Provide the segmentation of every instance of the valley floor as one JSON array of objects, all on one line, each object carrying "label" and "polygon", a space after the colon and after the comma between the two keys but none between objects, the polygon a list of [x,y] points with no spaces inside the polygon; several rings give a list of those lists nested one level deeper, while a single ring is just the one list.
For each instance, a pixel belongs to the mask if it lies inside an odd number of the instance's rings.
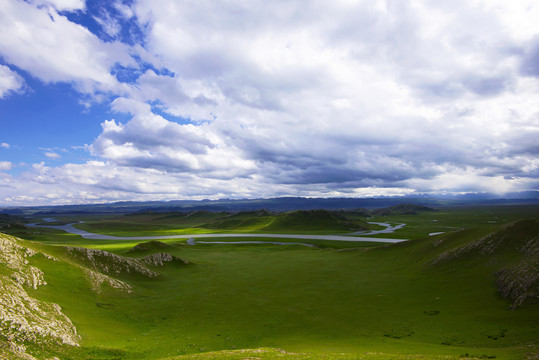
[{"label": "valley floor", "polygon": [[[383,220],[393,224],[406,223],[395,235],[409,234],[412,240],[398,243],[307,241],[313,248],[295,244],[239,244],[232,242],[190,245],[182,238],[155,241],[86,239],[54,229],[30,229],[28,235],[42,238],[29,241],[3,235],[4,257],[0,263],[0,281],[4,289],[19,289],[20,301],[5,300],[16,295],[5,290],[0,297],[0,358],[17,358],[17,346],[40,359],[203,359],[539,359],[539,220],[535,218],[488,223],[497,216],[496,209],[482,209],[488,213],[474,219],[477,226],[467,226],[471,215],[452,212],[415,216],[397,216]],[[77,333],[67,332],[78,347],[66,343],[53,332],[40,333],[32,341],[32,332],[44,317],[10,318],[15,303],[35,304],[34,309],[57,309],[52,304],[57,304]],[[450,227],[454,228],[436,236],[414,235]],[[246,242],[259,235],[241,234]],[[66,332],[70,323],[64,321]]]}]

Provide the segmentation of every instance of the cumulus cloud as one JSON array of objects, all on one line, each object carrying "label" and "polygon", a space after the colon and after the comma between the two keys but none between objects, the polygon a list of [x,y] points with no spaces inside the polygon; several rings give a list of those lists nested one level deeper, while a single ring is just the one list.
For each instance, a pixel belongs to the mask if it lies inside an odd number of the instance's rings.
[{"label": "cumulus cloud", "polygon": [[[403,186],[407,179],[421,179],[432,182],[445,174],[469,168],[474,172],[534,177],[532,170],[537,153],[535,145],[520,141],[522,156],[511,155],[517,145],[511,139],[537,131],[537,105],[531,104],[538,89],[519,76],[523,40],[533,35],[533,28],[526,33],[514,19],[525,15],[517,11],[537,12],[537,4],[508,5],[512,18],[508,20],[503,3],[433,2],[368,2],[332,3],[313,1],[300,9],[295,5],[282,2],[245,4],[229,3],[210,10],[207,3],[189,4],[160,0],[157,7],[154,2],[140,1],[134,6],[137,17],[151,24],[147,42],[151,52],[159,54],[176,76],[167,78],[151,74],[139,83],[146,100],[160,99],[165,111],[188,118],[200,119],[206,109],[207,128],[238,147],[242,158],[256,162],[258,175],[275,183],[296,184],[325,184],[330,188],[377,186]],[[195,93],[213,101],[196,107],[191,103]],[[451,188],[450,183],[437,182],[444,189]],[[532,49],[524,55],[533,58]]]},{"label": "cumulus cloud", "polygon": [[5,149],[9,149],[11,147],[10,144],[3,142],[1,144],[0,142],[0,147]]},{"label": "cumulus cloud", "polygon": [[[138,168],[119,166],[112,162],[90,161],[83,164],[68,164],[56,167],[49,167],[43,163],[35,164],[30,171],[23,173],[18,181],[13,181],[6,186],[0,186],[0,195],[4,203],[15,205],[27,203],[22,197],[31,197],[34,204],[55,203],[74,203],[104,201],[116,201],[125,199],[142,200],[190,198],[197,199],[209,198],[216,199],[230,195],[235,196],[245,196],[250,193],[249,197],[269,196],[279,189],[284,193],[291,192],[285,186],[279,185],[270,189],[264,187],[256,181],[244,178],[238,179],[207,179],[191,173],[170,173],[162,170]],[[49,194],[57,194],[54,200],[50,198]]]},{"label": "cumulus cloud", "polygon": [[[109,107],[120,119],[103,118],[101,132],[87,148],[97,161],[53,167],[38,165],[24,176],[48,187],[50,193],[62,193],[62,183],[72,196],[145,199],[153,198],[296,195],[315,196],[359,196],[421,192],[486,191],[498,193],[537,188],[538,160],[539,31],[536,25],[539,5],[533,0],[421,1],[332,1],[311,0],[301,4],[283,0],[215,3],[166,0],[139,0],[130,6],[114,1],[113,9],[93,17],[112,40],[107,43],[59,13],[60,3],[38,8],[29,3],[0,1],[10,15],[0,19],[0,31],[10,35],[0,38],[0,51],[7,62],[47,82],[73,82],[81,92],[107,91],[114,98]],[[138,46],[119,43],[126,19],[137,24],[144,38]],[[116,70],[123,66],[128,74],[122,83]],[[12,26],[15,20],[25,24],[21,30]],[[81,3],[71,2],[73,9],[80,9]]]},{"label": "cumulus cloud", "polygon": [[93,154],[112,161],[122,166],[159,169],[171,172],[186,172],[203,173],[210,177],[225,177],[244,176],[254,169],[253,164],[237,155],[238,150],[232,145],[228,145],[213,130],[210,126],[205,125],[181,124],[167,120],[162,117],[151,112],[150,107],[146,104],[123,98],[119,98],[114,103],[114,109],[120,110],[129,108],[134,117],[124,125],[113,120],[102,123],[103,131],[90,148]]},{"label": "cumulus cloud", "polygon": [[24,81],[20,75],[13,71],[8,67],[0,64],[0,99],[2,98],[11,92],[17,92],[23,88]]},{"label": "cumulus cloud", "polygon": [[36,6],[30,2],[18,1],[0,0],[0,31],[3,35],[0,39],[0,52],[7,63],[13,64],[45,82],[67,82],[76,84],[78,90],[87,93],[93,93],[97,91],[121,91],[121,86],[116,79],[110,72],[110,68],[117,63],[128,65],[133,63],[126,46],[120,43],[104,43],[84,27],[69,21],[66,16],[62,15],[57,11],[78,8],[81,2],[71,1],[54,1],[50,3],[58,7]]},{"label": "cumulus cloud", "polygon": [[12,163],[8,161],[0,161],[0,171],[10,170],[12,166]]}]

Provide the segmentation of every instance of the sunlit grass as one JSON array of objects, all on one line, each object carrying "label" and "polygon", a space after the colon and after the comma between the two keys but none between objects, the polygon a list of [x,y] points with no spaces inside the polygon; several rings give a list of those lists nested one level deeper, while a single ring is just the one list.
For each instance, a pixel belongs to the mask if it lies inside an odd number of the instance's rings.
[{"label": "sunlit grass", "polygon": [[[478,225],[473,228],[472,210],[450,210],[427,214],[380,218],[372,221],[410,224],[393,235],[398,237],[406,231],[414,240],[396,245],[321,241],[309,241],[317,246],[254,244],[187,245],[184,239],[162,240],[171,247],[139,253],[128,252],[141,241],[90,240],[49,229],[33,235],[41,241],[45,250],[63,261],[57,262],[37,257],[30,258],[32,264],[43,269],[49,285],[31,291],[35,297],[59,303],[77,327],[83,339],[80,348],[62,349],[62,359],[242,359],[250,358],[319,359],[460,359],[473,358],[520,359],[528,352],[536,351],[538,307],[530,304],[511,312],[508,301],[497,295],[493,274],[504,261],[511,261],[516,255],[512,253],[485,261],[480,258],[465,258],[434,266],[432,262],[441,253],[487,235],[499,225],[490,223],[493,209],[477,214]],[[115,275],[133,286],[135,293],[129,294],[110,289],[98,294],[91,291],[85,274],[64,253],[62,245],[98,248],[126,256],[140,257],[153,251],[164,251],[194,263],[186,267],[167,266],[157,269],[162,275],[154,279],[143,279],[124,274]],[[470,229],[432,237],[420,237],[426,230],[420,224],[431,224],[435,218],[441,225]],[[240,238],[244,240],[304,242],[304,239]],[[509,207],[495,215],[512,221],[516,216]],[[240,239],[204,238],[204,241],[232,241]],[[525,217],[534,216],[533,208]],[[345,251],[350,245],[358,248]],[[433,246],[441,239],[443,245]]]}]

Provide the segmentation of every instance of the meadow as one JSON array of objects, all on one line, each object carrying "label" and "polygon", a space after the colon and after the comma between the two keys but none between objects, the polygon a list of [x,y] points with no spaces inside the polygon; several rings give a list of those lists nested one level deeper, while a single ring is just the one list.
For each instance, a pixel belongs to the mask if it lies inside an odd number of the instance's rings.
[{"label": "meadow", "polygon": [[[23,244],[59,259],[55,262],[41,255],[29,258],[30,263],[43,271],[48,285],[27,290],[34,298],[59,304],[76,327],[81,338],[80,347],[27,344],[29,351],[39,358],[58,357],[62,359],[446,359],[539,359],[539,313],[537,282],[538,254],[526,248],[539,245],[539,206],[516,206],[444,208],[412,214],[390,212],[384,215],[372,213],[367,218],[362,211],[338,212],[316,211],[279,214],[262,211],[232,214],[204,212],[191,213],[149,213],[118,215],[67,215],[55,217],[58,222],[85,221],[75,226],[93,232],[121,236],[178,234],[178,238],[157,242],[92,240],[46,228],[13,228],[13,234],[27,240]],[[406,223],[404,227],[391,234],[373,235],[410,240],[400,243],[308,241],[315,246],[258,244],[207,244],[187,245],[183,233],[268,233],[345,234],[353,231],[379,228],[367,222]],[[162,252],[187,260],[189,264],[174,262],[153,268],[160,276],[150,278],[131,272],[120,271],[109,275],[130,285],[133,291],[129,293],[106,285],[93,289],[78,257],[66,250],[65,246],[105,250],[121,257],[136,259]],[[525,289],[526,293],[503,295],[504,275],[513,276],[509,291],[519,278],[510,271],[521,268],[527,265],[527,276],[535,276]],[[428,233],[444,232],[433,237]]]}]

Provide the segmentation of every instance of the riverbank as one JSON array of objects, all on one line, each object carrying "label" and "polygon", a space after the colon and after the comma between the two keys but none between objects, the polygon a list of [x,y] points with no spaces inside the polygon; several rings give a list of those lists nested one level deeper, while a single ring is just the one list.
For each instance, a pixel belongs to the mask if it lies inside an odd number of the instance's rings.
[{"label": "riverbank", "polygon": [[[408,240],[405,239],[378,238],[340,235],[314,235],[292,234],[263,234],[243,233],[221,234],[186,234],[168,235],[146,236],[138,236],[130,237],[116,236],[93,233],[79,229],[74,226],[78,223],[73,223],[65,225],[47,225],[34,223],[26,226],[37,227],[42,227],[51,228],[64,231],[73,234],[78,235],[86,239],[99,240],[124,240],[128,241],[139,240],[155,240],[178,239],[214,238],[218,237],[227,238],[238,238],[247,237],[251,238],[255,237],[260,238],[283,238],[319,240],[340,241],[348,241],[352,242],[365,241],[388,243],[396,243]],[[395,227],[391,227],[391,225],[387,223],[389,229],[377,230],[377,234],[381,231],[386,231],[383,233],[390,233],[406,224],[400,224]],[[44,221],[51,222],[56,221],[52,218],[48,218]],[[377,223],[382,224],[386,225],[385,223]]]}]

